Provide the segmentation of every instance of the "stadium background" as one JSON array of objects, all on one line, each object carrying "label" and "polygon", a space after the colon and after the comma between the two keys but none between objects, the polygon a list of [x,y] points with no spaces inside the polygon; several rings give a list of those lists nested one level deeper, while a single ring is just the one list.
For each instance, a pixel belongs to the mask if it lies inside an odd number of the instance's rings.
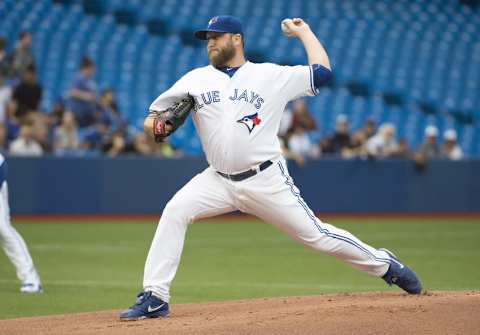
[{"label": "stadium background", "polygon": [[[20,31],[30,31],[41,84],[45,90],[41,109],[48,112],[56,100],[66,94],[76,74],[80,60],[85,55],[89,55],[97,66],[95,80],[100,88],[112,88],[116,93],[120,110],[134,126],[140,126],[147,107],[159,93],[164,91],[188,70],[207,63],[204,45],[191,36],[194,30],[204,26],[214,13],[228,13],[237,15],[244,23],[247,54],[252,61],[269,61],[284,64],[304,64],[305,55],[300,42],[282,37],[279,22],[286,17],[303,17],[326,46],[332,63],[334,78],[331,87],[323,89],[318,97],[307,102],[324,135],[332,132],[337,114],[348,114],[351,129],[359,129],[369,116],[379,124],[388,121],[396,125],[398,138],[405,137],[412,149],[422,141],[426,124],[435,124],[441,133],[448,128],[456,128],[462,149],[471,156],[480,154],[480,134],[477,121],[480,108],[480,47],[478,39],[480,32],[480,16],[478,8],[460,4],[458,0],[348,1],[234,1],[192,0],[178,1],[92,0],[22,1],[4,0],[0,5],[0,29],[8,40],[8,49],[12,49]],[[201,154],[200,144],[190,121],[172,137],[171,143],[189,155]]]},{"label": "stadium background", "polygon": [[[326,216],[329,222],[347,229],[373,245],[392,247],[417,270],[429,290],[479,290],[480,270],[474,265],[480,262],[479,240],[480,184],[478,172],[480,145],[478,116],[480,112],[480,11],[477,5],[452,0],[372,1],[199,1],[189,0],[143,1],[97,0],[20,1],[0,0],[0,30],[12,51],[19,31],[31,31],[39,79],[45,90],[40,109],[46,113],[68,90],[83,55],[91,56],[98,68],[94,78],[100,88],[114,88],[120,110],[134,127],[139,128],[148,104],[187,70],[207,63],[204,47],[191,37],[192,30],[205,25],[213,14],[235,14],[244,21],[248,59],[289,64],[305,63],[304,53],[299,42],[281,36],[279,21],[285,17],[303,16],[326,46],[334,68],[334,81],[315,98],[305,100],[321,131],[312,134],[314,139],[332,131],[338,114],[348,114],[351,130],[361,127],[367,118],[395,123],[399,137],[406,137],[412,149],[422,141],[425,126],[433,124],[442,132],[450,127],[457,130],[459,142],[468,158],[459,162],[433,161],[421,172],[409,160],[349,161],[332,158],[309,162],[303,169],[292,165],[292,173],[314,210],[353,213],[351,217]],[[171,143],[191,157],[168,160],[155,158],[57,157],[25,158],[9,157],[10,198],[15,224],[28,243],[45,287],[44,296],[19,298],[15,273],[5,257],[0,254],[0,318],[63,313],[127,307],[140,286],[143,263],[161,209],[170,195],[206,164],[201,157],[199,143],[190,120],[172,138]],[[174,290],[173,304],[258,297],[383,290],[388,287],[333,260],[305,250],[272,228],[247,218],[222,218],[191,227]],[[122,214],[114,217],[51,217],[43,214]],[[391,215],[383,217],[355,216],[359,213],[385,212]],[[155,213],[155,217],[131,218],[123,215]],[[410,213],[427,212],[432,216],[404,216]],[[163,192],[155,191],[157,181]]]}]

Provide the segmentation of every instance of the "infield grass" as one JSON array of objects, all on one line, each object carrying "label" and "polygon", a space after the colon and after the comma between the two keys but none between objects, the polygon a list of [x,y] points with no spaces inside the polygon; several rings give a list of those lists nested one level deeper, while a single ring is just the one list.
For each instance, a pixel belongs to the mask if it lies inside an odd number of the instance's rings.
[{"label": "infield grass", "polygon": [[[208,301],[296,295],[312,295],[325,293],[391,290],[383,281],[366,275],[333,258],[307,249],[268,225],[252,220],[208,220],[190,227],[180,267],[172,289],[172,304],[202,302]],[[14,225],[26,240],[43,281],[45,293],[41,295],[22,295],[12,266],[4,254],[0,253],[0,318],[55,314],[111,309],[122,309],[132,304],[136,294],[141,288],[144,261],[156,227],[156,222],[107,223],[103,222],[72,223],[68,222],[22,222]],[[389,248],[415,269],[422,279],[425,288],[435,290],[459,290],[480,289],[480,220],[468,219],[433,220],[421,219],[363,219],[359,221],[340,219],[328,222],[348,230],[372,246]]]}]

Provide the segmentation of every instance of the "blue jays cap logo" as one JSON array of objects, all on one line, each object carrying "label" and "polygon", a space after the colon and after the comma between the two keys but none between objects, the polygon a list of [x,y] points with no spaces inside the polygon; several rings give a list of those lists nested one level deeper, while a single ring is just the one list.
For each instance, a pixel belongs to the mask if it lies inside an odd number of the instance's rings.
[{"label": "blue jays cap logo", "polygon": [[238,120],[236,121],[239,123],[241,123],[245,125],[249,131],[249,135],[252,132],[255,127],[261,123],[261,119],[258,117],[258,113],[256,113],[254,114],[245,116]]},{"label": "blue jays cap logo", "polygon": [[208,23],[208,27],[209,26],[216,23],[218,19],[217,15],[216,17],[211,18]]}]

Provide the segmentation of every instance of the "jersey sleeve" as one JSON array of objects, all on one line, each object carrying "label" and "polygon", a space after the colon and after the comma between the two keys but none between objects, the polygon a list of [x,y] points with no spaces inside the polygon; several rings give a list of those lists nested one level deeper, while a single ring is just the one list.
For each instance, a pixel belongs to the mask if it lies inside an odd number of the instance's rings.
[{"label": "jersey sleeve", "polygon": [[153,111],[160,112],[165,110],[170,107],[176,102],[183,98],[189,93],[188,88],[187,81],[188,83],[187,75],[185,75],[176,82],[171,88],[164,92],[153,101],[149,108],[149,112]]},{"label": "jersey sleeve", "polygon": [[284,95],[288,101],[296,99],[305,96],[313,96],[319,94],[314,85],[313,71],[311,66],[301,65],[295,66],[281,66],[280,77],[279,83],[281,84],[281,90]]}]

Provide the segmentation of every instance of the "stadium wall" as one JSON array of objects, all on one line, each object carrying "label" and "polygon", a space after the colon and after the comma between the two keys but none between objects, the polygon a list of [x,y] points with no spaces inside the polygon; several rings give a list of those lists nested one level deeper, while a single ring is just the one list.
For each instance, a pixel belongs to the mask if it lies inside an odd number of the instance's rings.
[{"label": "stadium wall", "polygon": [[[207,166],[202,158],[188,158],[168,160],[152,158],[127,157],[123,158],[14,158],[8,158],[9,171],[8,178],[12,214],[159,214],[166,203],[182,185]],[[315,212],[346,213],[438,213],[446,212],[480,213],[480,159],[457,162],[445,161],[432,161],[423,172],[416,169],[412,162],[403,160],[367,161],[348,161],[331,159],[308,162],[303,169],[289,163],[290,171],[304,198]]]}]

